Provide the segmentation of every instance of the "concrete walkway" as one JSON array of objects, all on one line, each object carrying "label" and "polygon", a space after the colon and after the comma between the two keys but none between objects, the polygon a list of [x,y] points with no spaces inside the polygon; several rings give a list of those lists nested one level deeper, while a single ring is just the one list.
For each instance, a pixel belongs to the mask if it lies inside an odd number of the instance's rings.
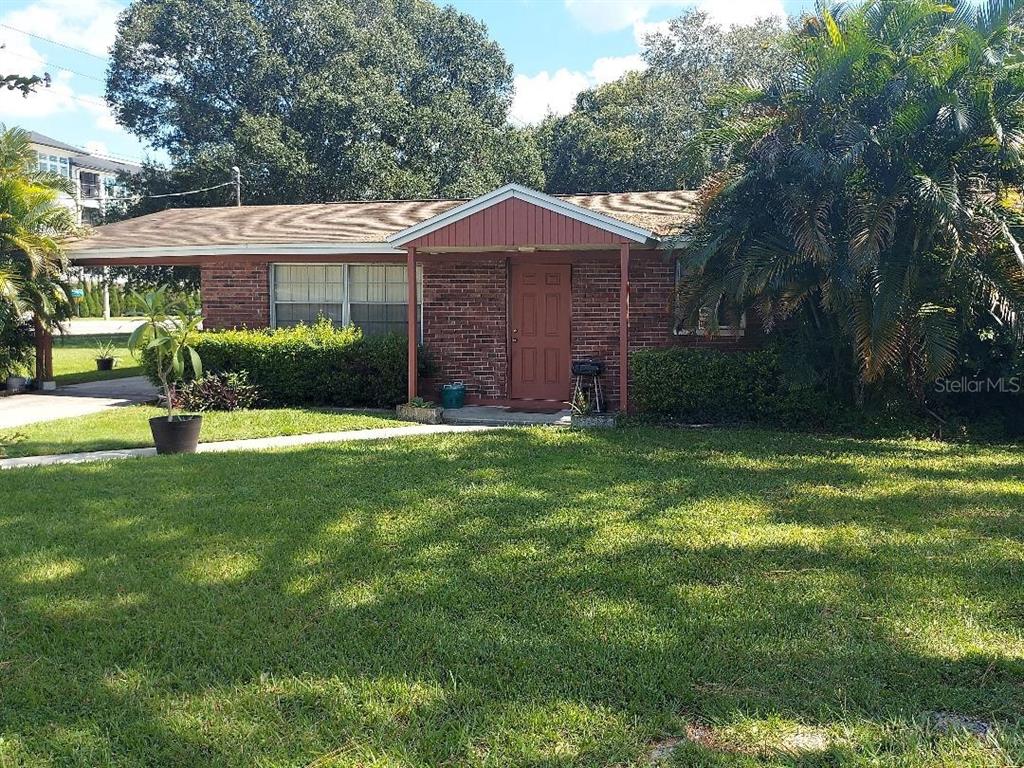
[{"label": "concrete walkway", "polygon": [[[394,427],[251,439],[202,443],[198,447],[198,453],[216,453],[240,451],[257,451],[327,443],[362,441],[437,434],[485,431],[498,428],[493,426],[460,426],[443,425],[411,425],[407,427]],[[155,448],[149,447],[42,456],[36,456],[4,459],[0,460],[0,470],[34,466],[45,466],[82,463],[117,459],[156,456]]]},{"label": "concrete walkway", "polygon": [[0,397],[0,429],[19,427],[33,423],[86,415],[114,407],[153,401],[157,396],[157,390],[142,376],[122,378],[69,385],[52,392],[35,392],[4,397]]},{"label": "concrete walkway", "polygon": [[144,322],[144,318],[132,317],[120,317],[107,320],[100,318],[73,318],[63,323],[64,332],[69,335],[89,335],[102,336],[107,335],[130,334],[137,327]]}]

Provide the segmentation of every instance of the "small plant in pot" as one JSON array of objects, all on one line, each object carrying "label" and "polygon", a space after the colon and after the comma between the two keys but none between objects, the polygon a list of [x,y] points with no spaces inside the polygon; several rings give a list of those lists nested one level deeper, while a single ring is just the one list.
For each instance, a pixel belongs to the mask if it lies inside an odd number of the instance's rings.
[{"label": "small plant in pot", "polygon": [[184,378],[187,358],[196,377],[202,377],[202,365],[199,355],[191,345],[202,321],[201,316],[182,313],[175,315],[176,306],[167,300],[165,289],[160,288],[135,297],[146,319],[130,336],[128,346],[137,358],[145,350],[152,354],[157,378],[162,389],[168,415],[150,418],[150,427],[158,454],[181,453],[195,453],[202,421],[202,415],[175,413],[174,384]]},{"label": "small plant in pot", "polygon": [[118,358],[113,354],[116,348],[113,341],[107,341],[98,345],[95,349],[95,358],[96,366],[98,371],[112,371]]}]

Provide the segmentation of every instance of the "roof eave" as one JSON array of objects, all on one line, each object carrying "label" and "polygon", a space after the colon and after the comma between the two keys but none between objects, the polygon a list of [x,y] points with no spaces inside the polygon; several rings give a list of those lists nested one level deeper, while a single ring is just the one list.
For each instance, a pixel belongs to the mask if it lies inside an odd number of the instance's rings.
[{"label": "roof eave", "polygon": [[247,254],[272,256],[277,255],[399,255],[404,252],[385,242],[367,242],[363,243],[280,243],[168,246],[109,248],[71,247],[69,257],[74,262],[120,258],[145,259],[200,257],[198,256],[241,255]]}]

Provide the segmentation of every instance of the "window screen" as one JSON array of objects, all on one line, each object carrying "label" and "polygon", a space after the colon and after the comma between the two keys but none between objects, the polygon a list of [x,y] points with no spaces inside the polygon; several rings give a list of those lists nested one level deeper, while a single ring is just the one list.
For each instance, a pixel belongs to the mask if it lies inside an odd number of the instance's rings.
[{"label": "window screen", "polygon": [[367,335],[385,334],[389,332],[404,333],[407,327],[407,298],[406,267],[399,265],[349,265],[350,306],[350,323],[361,327]]},{"label": "window screen", "polygon": [[345,323],[344,312],[345,294],[344,265],[275,265],[274,272],[275,321],[277,326],[291,326],[300,322],[311,324],[322,314],[338,324]]},{"label": "window screen", "polygon": [[[407,298],[406,266],[396,264],[302,265],[278,264],[273,266],[274,325],[288,326],[300,323],[313,323],[322,314],[339,325],[352,324],[359,326],[367,336],[390,333],[405,334],[407,327]],[[419,272],[417,288],[421,290],[422,276]]]}]

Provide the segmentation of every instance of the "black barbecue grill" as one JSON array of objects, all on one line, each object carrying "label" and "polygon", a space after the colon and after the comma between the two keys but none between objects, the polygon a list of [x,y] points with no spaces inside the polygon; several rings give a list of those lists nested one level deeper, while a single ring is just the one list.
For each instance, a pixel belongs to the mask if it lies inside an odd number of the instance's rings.
[{"label": "black barbecue grill", "polygon": [[572,402],[575,409],[582,403],[593,403],[594,411],[600,414],[603,410],[603,395],[600,378],[604,368],[603,362],[595,359],[580,359],[572,362],[571,368],[574,379],[574,388]]}]

